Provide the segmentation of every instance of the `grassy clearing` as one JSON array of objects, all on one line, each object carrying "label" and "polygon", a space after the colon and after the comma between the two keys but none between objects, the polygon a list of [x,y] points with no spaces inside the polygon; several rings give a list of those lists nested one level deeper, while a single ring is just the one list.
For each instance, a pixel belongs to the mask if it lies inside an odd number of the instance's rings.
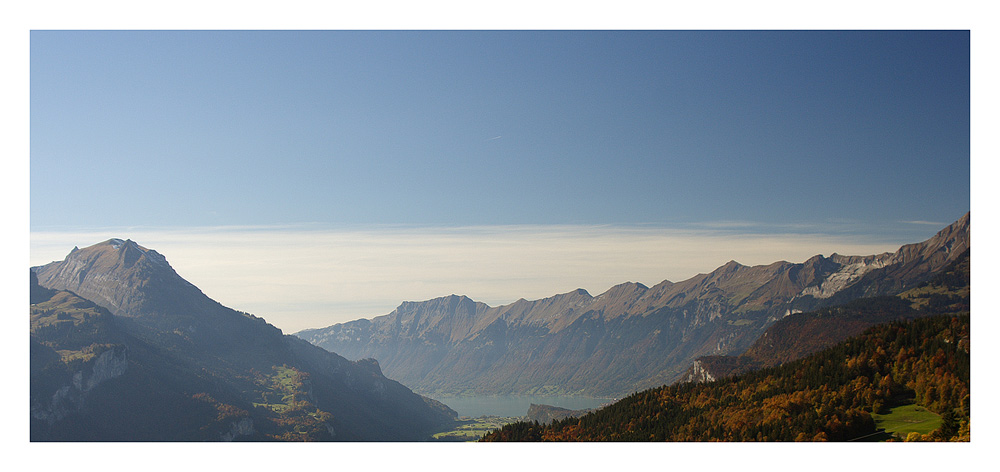
[{"label": "grassy clearing", "polygon": [[892,408],[889,413],[872,415],[877,428],[884,428],[887,433],[893,433],[904,438],[911,432],[917,432],[921,434],[928,434],[941,426],[941,417],[919,405],[911,404]]},{"label": "grassy clearing", "polygon": [[508,424],[523,420],[523,417],[509,417],[485,416],[478,418],[460,421],[450,430],[437,433],[433,435],[433,440],[438,441],[476,441],[485,434]]},{"label": "grassy clearing", "polygon": [[302,408],[307,401],[303,388],[302,374],[296,370],[285,366],[273,366],[273,375],[257,379],[262,388],[261,395],[262,402],[253,402],[254,407],[262,407],[270,409],[279,415]]},{"label": "grassy clearing", "polygon": [[31,332],[36,334],[41,330],[48,328],[70,329],[92,319],[99,318],[102,314],[101,308],[90,302],[80,298],[68,292],[59,292],[47,301],[36,304],[30,305],[30,322]]}]

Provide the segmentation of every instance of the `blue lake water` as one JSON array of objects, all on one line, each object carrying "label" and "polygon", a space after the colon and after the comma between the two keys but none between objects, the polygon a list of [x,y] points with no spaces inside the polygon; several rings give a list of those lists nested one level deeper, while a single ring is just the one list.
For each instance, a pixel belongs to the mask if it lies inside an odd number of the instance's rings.
[{"label": "blue lake water", "polygon": [[503,396],[466,396],[444,397],[432,397],[453,409],[461,416],[475,417],[484,416],[525,416],[531,403],[544,404],[573,410],[591,408],[596,408],[613,401],[612,399],[577,396],[543,396],[521,395],[507,395]]}]

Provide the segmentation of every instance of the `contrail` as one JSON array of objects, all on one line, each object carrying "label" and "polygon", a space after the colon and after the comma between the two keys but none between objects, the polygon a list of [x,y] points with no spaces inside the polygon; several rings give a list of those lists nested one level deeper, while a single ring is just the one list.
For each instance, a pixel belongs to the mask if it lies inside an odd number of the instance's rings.
[{"label": "contrail", "polygon": [[486,140],[487,141],[488,141],[494,140],[499,139],[503,136],[498,135],[498,136],[493,137]]}]

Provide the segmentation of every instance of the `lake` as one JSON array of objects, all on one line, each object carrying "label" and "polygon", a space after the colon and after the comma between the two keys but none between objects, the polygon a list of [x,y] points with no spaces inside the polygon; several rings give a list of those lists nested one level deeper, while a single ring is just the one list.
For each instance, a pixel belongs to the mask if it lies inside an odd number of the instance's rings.
[{"label": "lake", "polygon": [[486,416],[525,416],[531,403],[544,404],[573,410],[591,408],[595,408],[613,401],[612,399],[580,396],[546,396],[524,395],[506,395],[502,396],[472,396],[432,397],[453,409],[461,416],[475,417]]}]

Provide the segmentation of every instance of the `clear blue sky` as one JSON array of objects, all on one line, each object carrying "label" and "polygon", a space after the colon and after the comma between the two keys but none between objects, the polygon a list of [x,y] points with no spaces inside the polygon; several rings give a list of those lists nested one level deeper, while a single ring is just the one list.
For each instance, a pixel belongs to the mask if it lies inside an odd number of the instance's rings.
[{"label": "clear blue sky", "polygon": [[970,209],[969,32],[755,32],[525,31],[155,32],[32,31],[31,36],[31,96],[30,218],[32,231],[60,227],[266,225],[294,223],[341,225],[404,224],[443,226],[533,224],[671,225],[723,221],[787,224],[846,221],[875,225],[901,221],[951,222]]}]

